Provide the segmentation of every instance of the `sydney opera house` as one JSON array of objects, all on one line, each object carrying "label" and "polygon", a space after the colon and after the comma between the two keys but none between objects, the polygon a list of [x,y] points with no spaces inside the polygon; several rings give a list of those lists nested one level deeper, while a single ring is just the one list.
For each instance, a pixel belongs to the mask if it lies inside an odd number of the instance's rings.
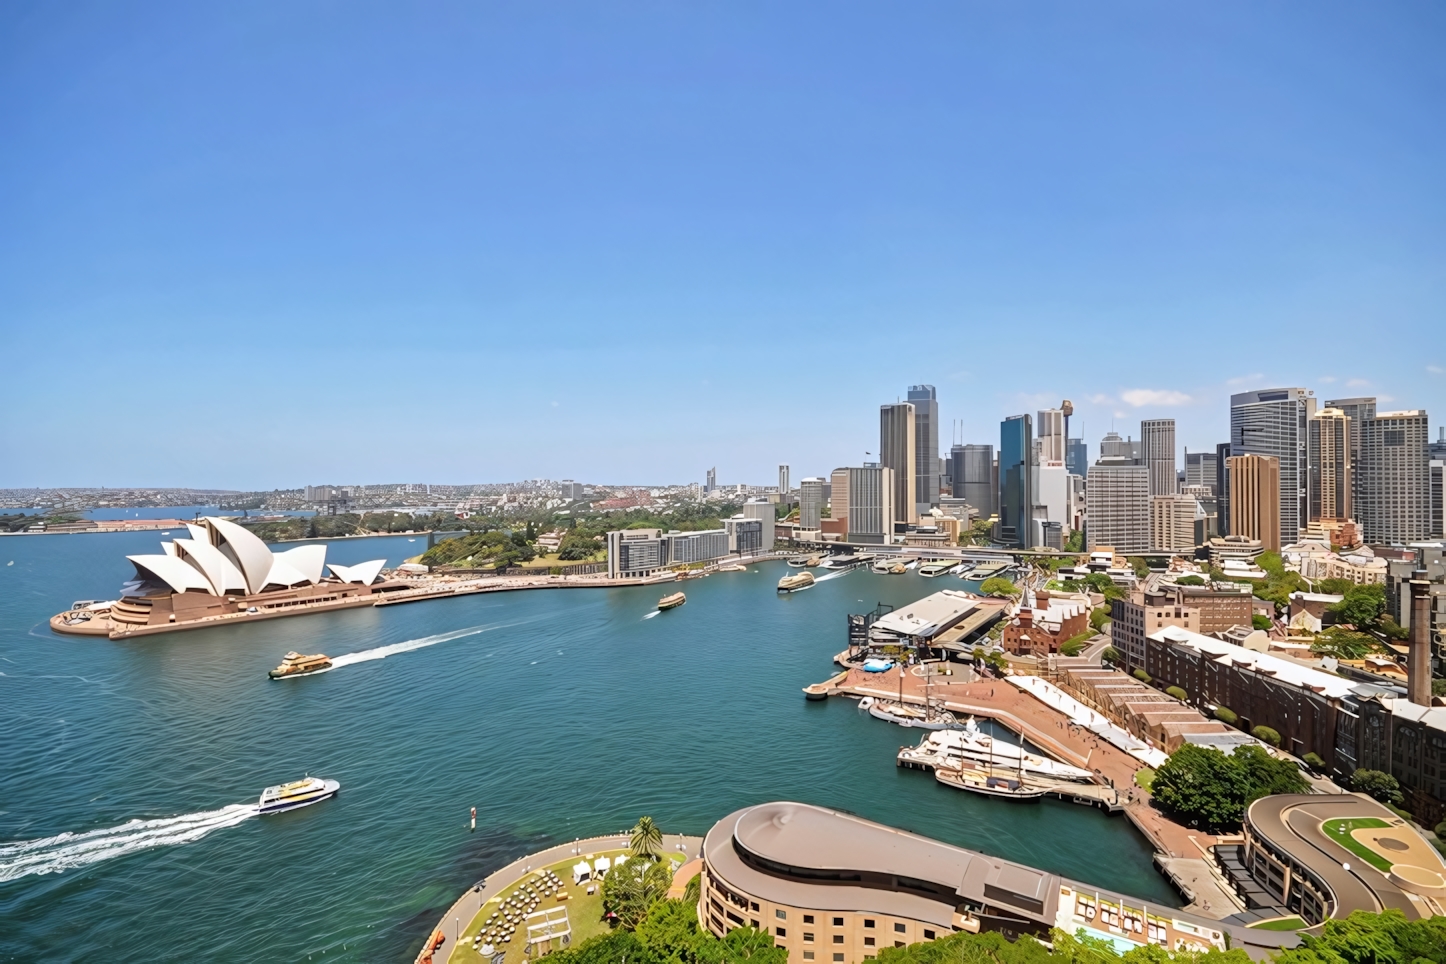
[{"label": "sydney opera house", "polygon": [[385,560],[375,560],[353,566],[327,565],[325,544],[308,544],[275,553],[255,534],[227,519],[208,517],[196,524],[186,523],[189,536],[162,543],[162,554],[129,556],[136,576],[122,586],[120,600],[80,603],[51,619],[51,628],[60,633],[119,637],[373,604],[378,594],[406,588],[404,584],[379,579]]}]

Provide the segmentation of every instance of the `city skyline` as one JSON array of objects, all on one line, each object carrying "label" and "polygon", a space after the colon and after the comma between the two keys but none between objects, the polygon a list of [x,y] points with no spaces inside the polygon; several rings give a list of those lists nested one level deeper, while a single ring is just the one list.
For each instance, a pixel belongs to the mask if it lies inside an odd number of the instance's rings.
[{"label": "city skyline", "polygon": [[[782,461],[810,474],[863,461],[878,405],[921,383],[937,386],[940,425],[964,418],[968,443],[992,443],[1002,418],[1074,401],[1073,437],[1132,434],[1141,419],[1174,418],[1178,446],[1204,452],[1224,438],[1222,414],[1234,392],[1302,384],[1322,398],[1373,394],[1384,408],[1446,409],[1446,347],[1440,346],[1446,198],[1439,186],[1446,136],[1434,121],[1445,85],[1435,48],[1446,19],[1439,7],[1218,10],[1055,7],[1051,16],[999,8],[844,9],[822,22],[805,10],[613,11],[568,19],[529,9],[227,11],[166,5],[76,18],[43,8],[0,11],[0,103],[8,145],[0,172],[0,336],[13,363],[0,385],[0,486],[152,485],[262,489],[337,478],[425,478],[454,483],[549,476],[694,480],[716,463],[726,477],[765,480]],[[609,388],[608,372],[655,373],[654,391],[629,399]],[[772,364],[731,364],[735,350],[765,344]],[[217,424],[226,403],[245,409],[239,424]]]}]

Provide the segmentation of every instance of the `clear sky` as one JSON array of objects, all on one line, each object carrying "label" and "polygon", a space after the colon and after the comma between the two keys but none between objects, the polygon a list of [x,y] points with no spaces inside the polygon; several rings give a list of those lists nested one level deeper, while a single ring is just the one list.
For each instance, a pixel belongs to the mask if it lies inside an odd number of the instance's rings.
[{"label": "clear sky", "polygon": [[471,482],[543,477],[619,482],[697,482],[715,464],[721,481],[773,482],[780,461],[799,479],[878,450],[878,407],[920,381],[938,386],[945,448],[956,419],[966,441],[998,441],[999,418],[1072,399],[1092,456],[1109,425],[1136,435],[1140,418],[1176,417],[1180,445],[1203,449],[1227,438],[1229,392],[1292,384],[1446,415],[1446,6],[1438,2],[836,3],[16,3],[0,9],[0,486],[101,484],[257,488],[372,481]]}]

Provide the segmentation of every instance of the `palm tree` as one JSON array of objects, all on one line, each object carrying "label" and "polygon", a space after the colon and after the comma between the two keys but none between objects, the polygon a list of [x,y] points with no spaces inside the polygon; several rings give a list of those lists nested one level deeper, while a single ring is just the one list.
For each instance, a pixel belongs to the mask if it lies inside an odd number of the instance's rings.
[{"label": "palm tree", "polygon": [[631,832],[629,849],[632,856],[641,857],[654,861],[658,860],[661,852],[663,840],[661,832],[650,816],[642,816]]}]

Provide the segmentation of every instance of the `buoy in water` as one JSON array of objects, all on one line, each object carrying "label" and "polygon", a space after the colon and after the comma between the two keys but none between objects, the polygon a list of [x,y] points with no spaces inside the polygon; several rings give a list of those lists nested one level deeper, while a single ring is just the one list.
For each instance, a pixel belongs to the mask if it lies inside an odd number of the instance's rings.
[{"label": "buoy in water", "polygon": [[470,829],[475,832],[476,818],[476,809],[475,806],[471,808],[470,815]]}]

